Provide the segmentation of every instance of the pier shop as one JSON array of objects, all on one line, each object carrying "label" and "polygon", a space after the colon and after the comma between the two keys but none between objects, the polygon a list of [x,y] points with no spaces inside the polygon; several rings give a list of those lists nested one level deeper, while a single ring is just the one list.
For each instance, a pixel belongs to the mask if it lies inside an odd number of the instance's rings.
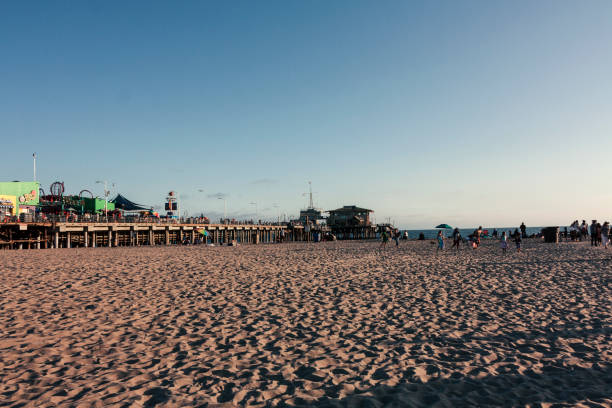
[{"label": "pier shop", "polygon": [[39,192],[40,184],[37,182],[23,182],[16,181],[12,182],[0,182],[0,216],[17,216],[24,213],[34,213],[36,208],[39,204]]}]

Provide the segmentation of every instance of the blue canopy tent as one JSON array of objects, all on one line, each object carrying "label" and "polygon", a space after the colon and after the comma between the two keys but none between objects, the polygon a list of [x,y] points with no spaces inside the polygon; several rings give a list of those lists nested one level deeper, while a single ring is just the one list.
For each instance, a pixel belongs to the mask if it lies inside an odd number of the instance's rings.
[{"label": "blue canopy tent", "polygon": [[152,208],[147,208],[139,204],[137,204],[129,200],[120,194],[116,194],[118,195],[110,201],[115,204],[115,209],[120,209],[126,211],[147,211]]}]

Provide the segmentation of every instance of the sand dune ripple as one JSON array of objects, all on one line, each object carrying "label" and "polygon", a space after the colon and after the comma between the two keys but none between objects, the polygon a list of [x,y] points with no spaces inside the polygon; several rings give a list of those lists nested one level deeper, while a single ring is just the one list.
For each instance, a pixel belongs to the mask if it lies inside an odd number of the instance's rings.
[{"label": "sand dune ripple", "polygon": [[230,247],[99,248],[1,252],[0,284],[0,405],[14,407],[97,406],[254,406],[448,406],[465,405],[514,406],[559,404],[593,406],[612,406],[612,252],[577,244],[547,245],[527,239],[525,253],[501,255],[496,243],[487,243],[482,249],[436,255],[429,242],[411,242],[379,252],[376,243],[357,242]]}]

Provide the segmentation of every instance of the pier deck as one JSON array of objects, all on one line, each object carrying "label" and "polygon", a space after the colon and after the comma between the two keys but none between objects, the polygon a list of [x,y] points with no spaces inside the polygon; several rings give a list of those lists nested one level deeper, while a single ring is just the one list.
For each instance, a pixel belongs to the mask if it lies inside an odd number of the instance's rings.
[{"label": "pier deck", "polygon": [[[121,222],[24,222],[0,223],[0,249],[31,249],[114,246],[163,245],[204,242],[219,244],[241,243],[258,244],[300,239],[283,225],[239,224],[195,224],[187,223]],[[206,239],[199,231],[207,231]]]}]

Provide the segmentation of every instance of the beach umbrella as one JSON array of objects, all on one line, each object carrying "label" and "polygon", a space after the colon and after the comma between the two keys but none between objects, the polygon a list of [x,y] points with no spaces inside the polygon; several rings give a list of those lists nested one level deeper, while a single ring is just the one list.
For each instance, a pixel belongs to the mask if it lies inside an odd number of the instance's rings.
[{"label": "beach umbrella", "polygon": [[448,229],[452,229],[452,227],[450,225],[446,224],[441,224],[439,225],[434,228]]},{"label": "beach umbrella", "polygon": [[198,230],[198,233],[203,234],[201,235],[207,236],[208,234],[208,232],[204,229],[200,230]]}]

